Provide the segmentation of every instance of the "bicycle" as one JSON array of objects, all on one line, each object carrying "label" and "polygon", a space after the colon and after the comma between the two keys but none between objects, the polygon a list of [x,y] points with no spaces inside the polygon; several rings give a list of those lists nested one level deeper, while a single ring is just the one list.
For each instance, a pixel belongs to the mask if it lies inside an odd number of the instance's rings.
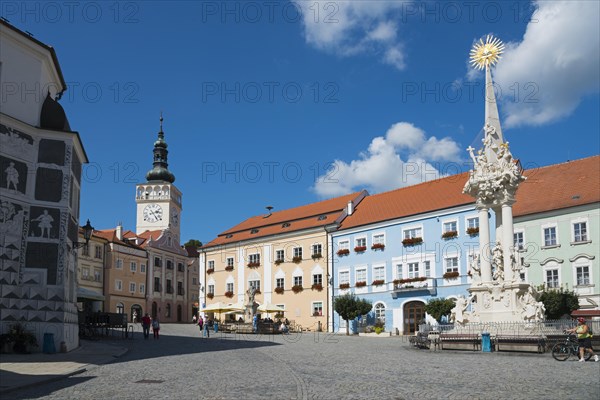
[{"label": "bicycle", "polygon": [[[579,345],[577,340],[574,335],[569,335],[564,342],[558,343],[553,346],[552,351],[552,355],[555,360],[560,361],[565,361],[571,357],[571,355],[575,355],[579,360]],[[589,353],[584,353],[584,357],[585,361],[589,361],[593,355]]]}]

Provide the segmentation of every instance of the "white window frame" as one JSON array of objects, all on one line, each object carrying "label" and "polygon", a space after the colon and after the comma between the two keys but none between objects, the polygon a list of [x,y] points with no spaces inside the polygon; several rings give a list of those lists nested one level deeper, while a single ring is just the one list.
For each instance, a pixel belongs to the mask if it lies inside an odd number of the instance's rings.
[{"label": "white window frame", "polygon": [[208,260],[207,263],[207,269],[213,269],[214,271],[215,265],[215,261],[213,260]]},{"label": "white window frame", "polygon": [[256,263],[260,264],[260,253],[253,253],[248,255],[248,262],[251,263]]},{"label": "white window frame", "polygon": [[[409,238],[413,238],[417,237],[424,238],[424,230],[423,225],[417,225],[413,226],[409,226],[402,229],[402,240]],[[418,231],[416,230],[420,231],[420,235],[412,236],[407,235],[407,233],[409,233],[413,231]]]},{"label": "white window frame", "polygon": [[214,297],[215,290],[215,286],[214,284],[211,284],[207,285],[207,294],[212,294]]},{"label": "white window frame", "polygon": [[316,310],[316,305],[320,305],[320,307],[319,316],[323,316],[324,309],[323,302],[324,301],[314,301],[312,302],[311,303],[311,316],[313,316]]},{"label": "white window frame", "polygon": [[[349,284],[350,282],[350,269],[341,269],[339,270],[338,271],[338,287],[342,284]],[[342,276],[346,277],[348,279],[343,280],[342,281]]]},{"label": "white window frame", "polygon": [[[547,264],[543,267],[543,280],[545,287],[552,288],[560,288],[561,286],[562,281],[561,270],[561,266],[556,263],[552,262]],[[556,270],[557,272],[557,276],[558,280],[557,285],[556,287],[552,287],[548,286],[547,282],[547,271],[551,271],[549,270]]]},{"label": "white window frame", "polygon": [[131,261],[130,264],[130,271],[133,272],[137,272],[137,262],[135,261]]},{"label": "white window frame", "polygon": [[[570,225],[571,227],[571,244],[573,245],[591,243],[590,226],[588,219],[586,218],[578,218],[576,219],[571,221]],[[575,225],[577,224],[581,224],[584,223],[586,228],[586,236],[585,240],[576,241],[575,232]]]},{"label": "white window frame", "polygon": [[[542,249],[546,249],[555,248],[560,246],[560,242],[558,226],[557,223],[551,223],[549,224],[545,224],[541,226],[541,237]],[[554,228],[555,234],[555,242],[557,243],[550,245],[546,244],[546,239],[545,230],[548,229],[552,229],[550,228]]]},{"label": "white window frame", "polygon": [[375,232],[377,233],[373,233],[371,238],[372,242],[372,245],[377,244],[383,244],[385,247],[386,241],[386,236],[385,232]]},{"label": "white window frame", "polygon": [[[322,243],[315,243],[311,245],[311,256],[317,254],[323,254],[323,248]],[[317,247],[319,250],[320,251],[315,251],[316,249]]]},{"label": "white window frame", "polygon": [[301,275],[294,275],[293,278],[293,286],[300,286],[304,287],[303,276]]},{"label": "white window frame", "polygon": [[141,283],[139,286],[139,292],[142,294],[146,293],[145,292],[145,284]]},{"label": "white window frame", "polygon": [[293,248],[293,257],[298,257],[303,258],[303,250],[302,246],[298,246]]},{"label": "white window frame", "polygon": [[227,257],[226,260],[226,266],[229,267],[233,267],[234,265],[234,257]]},{"label": "white window frame", "polygon": [[260,279],[253,279],[248,281],[248,288],[252,288],[252,287],[259,291],[261,291],[261,288]]},{"label": "white window frame", "polygon": [[[575,288],[580,287],[588,287],[594,285],[594,278],[593,273],[594,269],[592,260],[585,258],[580,257],[572,263],[573,285]],[[588,267],[588,278],[589,284],[578,285],[577,274],[577,268],[581,268],[584,267]]]},{"label": "white window frame", "polygon": [[[444,273],[449,272],[459,272],[460,274],[460,258],[458,254],[454,254],[456,255],[449,255],[445,257],[444,258]],[[451,260],[456,260],[456,264],[455,266],[453,265],[449,270],[448,262]]]},{"label": "white window frame", "polygon": [[[275,278],[276,284],[275,288],[285,288],[285,277],[277,277]],[[281,286],[280,284],[281,282]]]},{"label": "white window frame", "polygon": [[[386,304],[380,301],[377,301],[373,306],[373,311],[375,319],[375,320],[380,319],[384,326],[386,322],[385,313],[387,310]],[[378,315],[383,307],[383,316],[378,318]]]},{"label": "white window frame", "polygon": [[146,273],[146,263],[140,263],[140,273]]},{"label": "white window frame", "polygon": [[119,279],[115,280],[115,290],[118,291],[122,291],[122,286],[123,288],[122,281],[123,280],[117,280]]},{"label": "white window frame", "polygon": [[347,249],[351,248],[350,247],[350,241],[346,239],[344,240],[342,240],[338,241],[338,250]]},{"label": "white window frame", "polygon": [[[377,264],[372,266],[372,271],[373,281],[382,279],[385,282],[387,282],[386,275],[386,265],[384,264]],[[379,278],[376,271],[383,271],[383,275]]]},{"label": "white window frame", "polygon": [[115,268],[118,269],[123,269],[123,259],[117,258]]},{"label": "white window frame", "polygon": [[136,288],[137,286],[135,282],[130,282],[129,292],[134,293],[136,292]]},{"label": "white window frame", "polygon": [[[368,286],[367,278],[368,274],[367,273],[367,269],[365,266],[355,267],[355,272],[354,276],[355,284],[358,282],[366,282]],[[364,272],[364,279],[361,280],[360,281],[358,276],[359,272]]]},{"label": "white window frame", "polygon": [[[459,228],[460,230],[458,219],[449,219],[447,220],[443,220],[441,225],[442,233],[443,234],[450,231],[456,231],[458,236],[459,232],[460,234]],[[447,230],[446,228],[446,224],[455,224],[455,229]]]},{"label": "white window frame", "polygon": [[[526,243],[525,230],[523,229],[514,229],[513,234],[513,246],[516,251],[525,251],[526,249]],[[522,243],[520,248],[515,241],[515,236],[518,235],[522,235]]]},{"label": "white window frame", "polygon": [[[466,229],[471,228],[479,228],[479,217],[477,216],[467,216],[466,218],[465,216],[465,221]],[[476,223],[475,224],[471,224],[471,221],[476,221]]]},{"label": "white window frame", "polygon": [[235,293],[234,288],[234,282],[226,282],[226,292],[230,292]]},{"label": "white window frame", "polygon": [[[278,260],[284,261],[285,259],[285,250],[283,249],[276,249],[275,252],[275,261]],[[281,254],[281,257],[278,256]]]},{"label": "white window frame", "polygon": [[[316,284],[320,284],[323,285],[323,273],[319,273],[314,273],[310,276],[312,276],[312,285]],[[317,277],[320,276],[320,282],[317,281],[319,280],[314,279]]]},{"label": "white window frame", "polygon": [[[355,247],[366,247],[367,245],[367,237],[365,236],[359,236],[361,237],[356,237],[354,241],[355,245]],[[359,244],[359,242],[364,242],[361,244]]]}]

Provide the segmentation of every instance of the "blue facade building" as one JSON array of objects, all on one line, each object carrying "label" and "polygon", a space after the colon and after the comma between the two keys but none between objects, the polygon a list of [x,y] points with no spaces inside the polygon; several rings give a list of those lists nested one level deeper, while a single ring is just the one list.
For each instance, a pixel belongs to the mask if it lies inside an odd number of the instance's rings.
[{"label": "blue facade building", "polygon": [[[424,306],[431,298],[446,298],[461,295],[468,296],[467,288],[471,285],[470,262],[480,251],[478,233],[478,213],[472,198],[461,193],[467,178],[466,174],[461,174],[367,197],[355,207],[349,205],[349,215],[342,223],[339,230],[331,233],[332,255],[331,287],[333,300],[329,311],[332,316],[330,330],[334,332],[346,330],[345,323],[333,309],[335,298],[350,292],[373,303],[373,308],[366,318],[359,321],[359,325],[372,325],[379,319],[385,326],[385,332],[408,334],[414,333],[425,316]],[[491,226],[495,224],[493,212]]]}]

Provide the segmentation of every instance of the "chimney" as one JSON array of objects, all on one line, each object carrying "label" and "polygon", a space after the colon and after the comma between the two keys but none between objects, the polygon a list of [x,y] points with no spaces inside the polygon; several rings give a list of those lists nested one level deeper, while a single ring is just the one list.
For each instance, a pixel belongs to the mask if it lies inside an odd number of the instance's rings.
[{"label": "chimney", "polygon": [[116,228],[116,236],[118,240],[123,240],[123,229],[122,224],[123,223],[119,222]]},{"label": "chimney", "polygon": [[349,201],[347,207],[347,215],[350,216],[353,214],[353,202],[351,201]]}]

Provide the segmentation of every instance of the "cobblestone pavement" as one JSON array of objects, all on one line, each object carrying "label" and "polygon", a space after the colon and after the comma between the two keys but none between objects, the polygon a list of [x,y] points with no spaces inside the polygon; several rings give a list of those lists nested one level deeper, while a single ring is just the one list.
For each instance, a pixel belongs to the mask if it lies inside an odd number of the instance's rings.
[{"label": "cobblestone pavement", "polygon": [[96,367],[81,374],[36,387],[19,390],[10,394],[12,399],[247,399],[415,399],[600,399],[600,363],[557,362],[549,355],[416,350],[401,337],[375,338],[306,333],[285,336],[214,334],[208,339],[202,339],[196,326],[190,325],[162,324],[160,340],[144,340],[138,332],[135,339],[115,341],[121,346],[129,346],[129,352],[112,363]]}]

